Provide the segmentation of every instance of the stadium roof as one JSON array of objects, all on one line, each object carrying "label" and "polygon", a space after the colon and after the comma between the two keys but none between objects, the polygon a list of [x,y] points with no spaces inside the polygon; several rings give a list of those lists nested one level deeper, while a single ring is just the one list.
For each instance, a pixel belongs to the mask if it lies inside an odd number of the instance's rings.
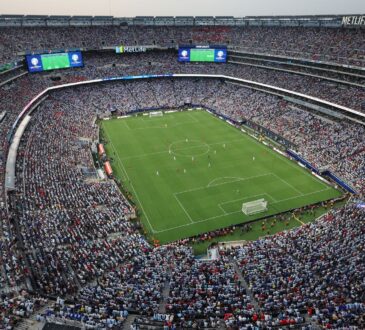
[{"label": "stadium roof", "polygon": [[141,25],[150,26],[157,25],[198,26],[220,25],[235,26],[270,26],[270,21],[275,26],[283,26],[332,27],[340,27],[344,25],[350,27],[365,27],[365,15],[348,15],[344,16],[338,15],[328,15],[276,16],[247,16],[243,17],[225,16],[149,16],[124,17],[104,16],[82,16],[54,15],[50,16],[44,15],[0,15],[0,26],[60,26],[75,25],[80,26],[103,25]]}]

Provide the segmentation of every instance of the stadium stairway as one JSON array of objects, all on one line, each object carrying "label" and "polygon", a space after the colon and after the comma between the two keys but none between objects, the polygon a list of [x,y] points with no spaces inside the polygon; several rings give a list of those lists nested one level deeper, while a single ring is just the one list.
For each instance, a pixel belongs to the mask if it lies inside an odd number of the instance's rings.
[{"label": "stadium stairway", "polygon": [[[247,283],[244,279],[238,265],[236,261],[232,261],[231,263],[236,271],[238,277],[242,284],[245,288],[250,298],[250,300],[255,309],[258,313],[260,309],[258,303],[249,287]],[[319,330],[318,325],[312,322],[307,314],[303,314],[304,319],[305,319],[304,323],[295,325],[294,328],[299,330],[302,326],[306,325],[310,325],[312,330]]]},{"label": "stadium stairway", "polygon": [[234,261],[231,262],[231,263],[235,270],[241,283],[245,288],[250,298],[250,300],[255,309],[255,311],[257,311],[259,310],[259,306],[257,301],[254,296],[247,283],[244,279],[240,270],[236,262]]},{"label": "stadium stairway", "polygon": [[169,268],[167,276],[167,280],[165,284],[165,286],[163,290],[158,312],[162,314],[165,314],[166,312],[166,301],[169,296],[170,288],[170,281],[171,275],[171,271]]},{"label": "stadium stairway", "polygon": [[121,329],[130,330],[132,325],[133,324],[135,319],[136,319],[137,315],[131,314],[129,314],[126,320],[123,325],[123,328]]},{"label": "stadium stairway", "polygon": [[54,302],[50,301],[39,309],[34,311],[34,312],[30,318],[24,319],[18,324],[16,325],[16,329],[19,330],[40,330],[44,328],[45,322],[40,322],[36,320],[36,315],[40,315],[45,314],[46,310],[51,307],[52,307],[53,303]]}]

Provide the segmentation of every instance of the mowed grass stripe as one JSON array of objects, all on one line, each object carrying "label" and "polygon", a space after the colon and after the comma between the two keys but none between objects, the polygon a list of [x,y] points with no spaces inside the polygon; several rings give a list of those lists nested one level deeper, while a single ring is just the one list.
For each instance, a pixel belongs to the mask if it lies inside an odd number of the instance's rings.
[{"label": "mowed grass stripe", "polygon": [[[162,117],[151,118],[144,116],[102,121],[102,127],[110,141],[106,146],[107,154],[113,158],[112,164],[115,175],[122,180],[126,189],[130,191],[142,214],[141,218],[148,232],[163,243],[219,228],[252,220],[268,215],[326,200],[339,196],[340,192],[322,182],[294,163],[228,124],[204,111],[191,111],[166,114]],[[262,198],[256,196],[264,196],[269,202],[269,211],[248,217],[241,213],[242,202]]]}]

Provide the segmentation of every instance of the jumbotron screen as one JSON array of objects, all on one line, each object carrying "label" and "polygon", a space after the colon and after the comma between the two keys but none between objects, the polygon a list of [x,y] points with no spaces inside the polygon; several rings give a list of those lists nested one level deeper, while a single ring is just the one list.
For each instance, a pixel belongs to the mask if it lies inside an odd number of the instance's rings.
[{"label": "jumbotron screen", "polygon": [[181,62],[215,62],[222,63],[226,62],[227,56],[227,48],[196,48],[180,47],[178,51],[178,60]]},{"label": "jumbotron screen", "polygon": [[83,61],[81,52],[77,51],[72,52],[59,53],[49,54],[44,54],[26,55],[26,60],[28,67],[28,72],[40,72],[44,71],[60,69],[74,67],[83,67]]}]

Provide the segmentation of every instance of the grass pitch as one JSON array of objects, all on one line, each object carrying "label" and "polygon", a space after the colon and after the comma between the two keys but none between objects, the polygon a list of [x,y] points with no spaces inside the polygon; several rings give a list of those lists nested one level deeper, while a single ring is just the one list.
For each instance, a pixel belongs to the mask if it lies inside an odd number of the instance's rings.
[{"label": "grass pitch", "polygon": [[[113,158],[112,165],[115,174],[131,194],[141,213],[141,218],[146,230],[152,238],[157,239],[164,243],[220,228],[256,219],[340,196],[340,192],[313,176],[298,165],[216,117],[205,111],[196,110],[192,111],[168,113],[161,117],[142,116],[102,121],[102,129],[108,141],[106,148],[108,155]],[[268,211],[249,216],[244,215],[241,210],[242,203],[255,200],[265,198],[268,202]]]}]

